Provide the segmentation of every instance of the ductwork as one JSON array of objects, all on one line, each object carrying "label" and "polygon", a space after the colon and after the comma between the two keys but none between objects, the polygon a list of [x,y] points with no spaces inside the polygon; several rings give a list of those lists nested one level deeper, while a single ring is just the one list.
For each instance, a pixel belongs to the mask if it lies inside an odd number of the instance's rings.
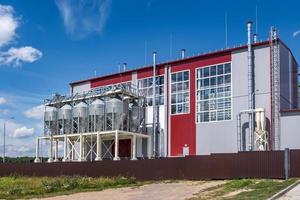
[{"label": "ductwork", "polygon": [[[253,59],[252,52],[253,54],[252,45],[252,23],[250,20],[248,23],[247,21],[248,39],[248,44],[247,42],[248,48],[248,108],[249,110],[253,110],[254,109],[253,96],[254,95],[253,92]],[[254,141],[253,138],[254,132],[253,113],[249,113],[249,150],[253,150],[253,145]]]}]

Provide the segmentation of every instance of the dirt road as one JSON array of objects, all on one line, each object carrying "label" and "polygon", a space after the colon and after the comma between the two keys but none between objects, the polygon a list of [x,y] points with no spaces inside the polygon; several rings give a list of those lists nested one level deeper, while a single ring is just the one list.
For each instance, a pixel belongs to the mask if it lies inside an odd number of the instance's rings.
[{"label": "dirt road", "polygon": [[138,187],[119,188],[115,189],[109,189],[97,192],[90,192],[80,193],[69,195],[45,198],[47,200],[75,200],[73,199],[80,200],[141,200],[139,199],[148,200],[162,200],[160,199],[169,200],[182,200],[190,198],[200,191],[224,183],[224,181],[211,181],[207,182],[203,181],[178,181],[180,182],[164,183],[156,183],[145,185]]}]

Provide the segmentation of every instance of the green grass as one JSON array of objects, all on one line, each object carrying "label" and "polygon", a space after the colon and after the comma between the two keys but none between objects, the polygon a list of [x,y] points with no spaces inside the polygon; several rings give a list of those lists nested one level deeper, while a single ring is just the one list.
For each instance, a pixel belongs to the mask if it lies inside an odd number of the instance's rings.
[{"label": "green grass", "polygon": [[245,200],[243,199],[252,200],[263,200],[268,198],[290,185],[297,181],[297,179],[280,180],[262,179],[243,179],[239,180],[231,180],[224,184],[218,186],[212,187],[204,191],[200,191],[195,198],[191,200],[213,199],[232,200]]},{"label": "green grass", "polygon": [[77,192],[94,191],[100,191],[107,188],[112,188],[129,186],[133,186],[137,184],[135,180],[131,178],[120,177],[112,178],[101,178],[81,177],[77,176],[63,177],[34,177],[12,176],[7,177],[0,177],[0,199],[12,199],[40,197],[54,196],[58,195],[69,194]]}]

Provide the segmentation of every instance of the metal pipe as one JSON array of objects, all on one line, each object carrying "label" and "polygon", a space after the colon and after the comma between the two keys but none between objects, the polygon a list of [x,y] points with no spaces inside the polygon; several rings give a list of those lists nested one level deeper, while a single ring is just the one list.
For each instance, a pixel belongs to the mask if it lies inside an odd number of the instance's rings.
[{"label": "metal pipe", "polygon": [[125,72],[127,68],[127,63],[125,63],[127,62],[123,63],[123,71]]},{"label": "metal pipe", "polygon": [[241,123],[241,114],[239,114],[241,113],[237,114],[237,133],[238,147],[238,151],[242,151],[242,144],[241,129],[241,125],[240,127]]},{"label": "metal pipe", "polygon": [[254,34],[253,37],[254,43],[257,43],[257,39],[258,35],[256,34]]},{"label": "metal pipe", "polygon": [[[252,47],[252,23],[250,20],[247,24],[248,36],[248,43],[247,41],[248,49],[248,109],[252,110],[253,108],[253,95],[252,97],[253,91],[253,70]],[[253,149],[253,113],[249,113],[249,150],[252,151]]]},{"label": "metal pipe", "polygon": [[181,58],[184,59],[185,57],[186,49],[181,49]]},{"label": "metal pipe", "polygon": [[157,124],[156,119],[156,113],[157,115],[156,110],[156,54],[158,53],[154,52],[153,53],[153,100],[152,104],[153,110],[153,155],[156,156],[156,122]]}]

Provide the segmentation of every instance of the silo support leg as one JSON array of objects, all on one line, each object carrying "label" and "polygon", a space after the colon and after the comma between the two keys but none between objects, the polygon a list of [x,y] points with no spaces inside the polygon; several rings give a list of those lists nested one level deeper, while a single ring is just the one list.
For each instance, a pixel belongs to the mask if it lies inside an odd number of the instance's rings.
[{"label": "silo support leg", "polygon": [[96,142],[97,146],[97,151],[96,149],[97,153],[96,151],[97,156],[96,156],[95,160],[98,161],[102,160],[102,139],[99,133],[97,135],[97,140]]},{"label": "silo support leg", "polygon": [[151,143],[152,145],[151,137],[148,137],[147,142],[147,148],[148,158],[149,160],[152,156],[151,153],[152,155],[152,150]]},{"label": "silo support leg", "polygon": [[34,161],[36,163],[42,162],[41,161],[39,157],[39,139],[37,136],[36,141],[36,157]]},{"label": "silo support leg", "polygon": [[134,134],[132,138],[132,156],[131,160],[137,160],[136,153],[136,135]]},{"label": "silo support leg", "polygon": [[50,146],[48,147],[50,147],[49,151],[49,155],[48,162],[49,163],[53,162],[53,138],[51,135],[49,139],[50,139]]},{"label": "silo support leg", "polygon": [[64,139],[64,157],[62,161],[65,162],[67,161],[67,137],[65,134]]},{"label": "silo support leg", "polygon": [[113,160],[120,160],[119,155],[119,138],[118,140],[119,133],[117,129],[115,132],[115,150],[114,155],[115,153]]},{"label": "silo support leg", "polygon": [[58,140],[55,140],[55,157],[54,162],[58,162]]},{"label": "silo support leg", "polygon": [[85,160],[84,151],[85,153],[84,142],[84,138],[81,134],[80,136],[80,143],[79,147],[80,145],[79,149],[80,147],[79,152],[79,157],[78,161],[84,161]]}]

